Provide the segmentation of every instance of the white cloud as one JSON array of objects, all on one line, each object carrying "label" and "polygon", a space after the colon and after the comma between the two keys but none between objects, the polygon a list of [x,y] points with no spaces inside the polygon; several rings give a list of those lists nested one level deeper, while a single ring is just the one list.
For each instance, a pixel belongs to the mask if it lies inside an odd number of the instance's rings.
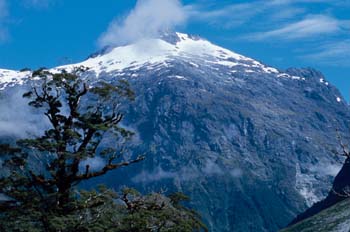
[{"label": "white cloud", "polygon": [[209,9],[207,5],[198,4],[188,5],[185,7],[187,12],[191,19],[199,21],[204,21],[217,27],[218,26],[226,28],[230,28],[239,26],[265,10],[265,3],[257,3],[245,3],[224,5],[223,7],[221,4],[219,9],[214,3]]},{"label": "white cloud", "polygon": [[147,183],[159,181],[167,179],[173,179],[177,177],[179,175],[175,172],[164,171],[161,167],[157,167],[156,169],[151,172],[143,171],[134,177],[132,179],[133,182],[138,183]]},{"label": "white cloud", "polygon": [[315,51],[314,51],[310,54],[305,55],[301,56],[302,59],[307,60],[314,62],[320,63],[326,65],[333,66],[337,66],[350,67],[350,39],[346,39],[348,40],[337,41],[331,42],[321,46]]},{"label": "white cloud", "polygon": [[284,8],[277,11],[271,14],[271,19],[276,21],[278,20],[282,20],[291,19],[298,15],[304,14],[306,11],[306,9],[305,8],[295,7],[284,7]]},{"label": "white cloud", "polygon": [[22,97],[23,93],[27,91],[27,90],[20,87],[14,87],[11,91],[7,92],[0,92],[0,107],[1,111],[0,118],[0,136],[8,137],[23,138],[42,135],[45,130],[49,127],[49,123],[47,118],[43,116],[43,112],[38,112],[32,107],[28,105],[28,100]]},{"label": "white cloud", "polygon": [[2,19],[6,17],[8,14],[7,4],[5,0],[0,0],[0,22],[2,22]]},{"label": "white cloud", "polygon": [[0,0],[0,42],[2,42],[6,40],[8,36],[7,29],[5,25],[6,24],[5,22],[8,15],[8,11],[7,4],[5,0]]},{"label": "white cloud", "polygon": [[263,40],[273,38],[289,39],[289,40],[293,39],[297,39],[308,38],[323,35],[327,35],[334,34],[340,32],[344,29],[343,26],[344,22],[328,16],[320,15],[313,15],[307,17],[300,21],[296,22],[290,23],[280,28],[273,30],[262,32],[254,33],[245,37],[254,40]]},{"label": "white cloud", "polygon": [[[257,0],[243,3],[233,3],[227,4],[219,1],[215,3],[206,2],[206,4],[201,3],[197,4],[187,5],[186,8],[189,14],[194,20],[205,21],[217,27],[218,26],[226,28],[238,27],[246,24],[251,21],[255,24],[268,24],[273,23],[277,20],[283,20],[291,18],[306,12],[305,5],[317,3],[335,4],[337,1],[330,3],[326,0],[272,0],[268,1],[264,0]],[[263,20],[253,21],[255,16],[264,16]]]},{"label": "white cloud", "polygon": [[[308,4],[315,3],[330,3],[330,1],[328,0],[274,0],[269,3],[272,5],[282,5],[289,4],[304,3]],[[337,1],[334,0],[333,2],[333,3]]]},{"label": "white cloud", "polygon": [[245,17],[253,15],[262,10],[258,8],[259,7],[253,8],[251,7],[256,4],[254,3],[242,3],[238,4],[232,4],[219,7],[221,8],[215,9],[216,8],[212,9],[209,10],[205,8],[205,6],[197,4],[190,5],[186,6],[186,10],[193,16],[200,19],[207,20],[212,20],[216,18],[225,17],[233,17],[237,18],[241,16]]},{"label": "white cloud", "polygon": [[[0,42],[8,41],[9,37],[8,28],[10,22],[14,20],[10,18],[10,11],[9,13],[8,3],[11,1],[5,0],[0,0]],[[22,0],[18,2],[23,5],[22,6],[26,7],[37,8],[46,8],[57,2],[59,0]]]},{"label": "white cloud", "polygon": [[43,8],[47,8],[53,4],[54,4],[56,0],[22,0],[23,5],[26,7]]},{"label": "white cloud", "polygon": [[114,20],[110,25],[107,31],[99,38],[99,46],[118,45],[136,41],[140,39],[157,36],[161,31],[173,29],[173,28],[186,22],[186,12],[179,0],[138,0],[134,9],[122,20]]},{"label": "white cloud", "polygon": [[177,171],[167,171],[160,167],[156,167],[153,171],[149,172],[150,171],[143,171],[132,178],[132,181],[136,183],[147,183],[165,180],[174,179],[185,182],[205,177],[219,176],[222,177],[240,178],[243,174],[242,170],[238,168],[229,169],[224,167],[221,167],[212,160],[207,160],[203,167],[198,167],[193,165],[189,165],[184,167]]},{"label": "white cloud", "polygon": [[81,173],[85,172],[87,164],[88,166],[89,164],[89,170],[92,171],[98,171],[102,169],[106,165],[106,161],[100,157],[98,156],[97,156],[93,158],[88,158],[82,161],[80,164],[79,169]]}]

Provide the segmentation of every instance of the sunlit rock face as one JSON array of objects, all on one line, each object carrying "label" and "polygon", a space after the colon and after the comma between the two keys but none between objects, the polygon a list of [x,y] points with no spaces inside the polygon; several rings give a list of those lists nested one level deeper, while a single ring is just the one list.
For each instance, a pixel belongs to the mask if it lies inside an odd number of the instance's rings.
[{"label": "sunlit rock face", "polygon": [[[337,149],[336,128],[346,137],[350,116],[347,105],[336,88],[326,81],[322,74],[312,69],[292,69],[281,71],[220,47],[200,38],[179,33],[165,35],[158,39],[148,39],[126,46],[106,49],[104,52],[95,54],[82,63],[63,66],[52,69],[56,71],[82,65],[90,68],[86,75],[96,80],[104,80],[114,83],[119,79],[125,79],[129,81],[137,96],[132,105],[123,107],[126,113],[124,125],[137,132],[128,150],[135,154],[145,153],[148,157],[144,162],[112,173],[92,183],[106,183],[118,189],[124,184],[134,186],[145,191],[182,191],[191,197],[191,205],[200,211],[211,231],[275,231],[285,226],[299,213],[326,195],[331,185],[332,180],[339,170],[342,162],[331,151]],[[13,86],[26,85],[26,78],[15,74],[9,78],[0,79],[3,96]]]}]

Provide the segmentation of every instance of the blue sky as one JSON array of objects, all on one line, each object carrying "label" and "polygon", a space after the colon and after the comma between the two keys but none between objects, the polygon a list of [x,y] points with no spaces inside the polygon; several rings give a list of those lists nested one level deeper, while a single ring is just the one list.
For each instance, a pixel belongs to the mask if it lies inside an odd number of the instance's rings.
[{"label": "blue sky", "polygon": [[282,69],[290,67],[313,67],[323,72],[328,80],[337,86],[348,100],[350,89],[350,0],[253,0],[249,1],[231,0],[222,0],[218,1],[210,0],[103,0],[97,1],[75,0],[0,0],[0,68],[19,69],[25,67],[36,68],[44,66],[49,67],[83,60],[90,54],[98,50],[102,45],[125,43],[141,36],[153,36],[159,29],[170,28],[183,32],[199,35],[217,44],[275,67]]}]

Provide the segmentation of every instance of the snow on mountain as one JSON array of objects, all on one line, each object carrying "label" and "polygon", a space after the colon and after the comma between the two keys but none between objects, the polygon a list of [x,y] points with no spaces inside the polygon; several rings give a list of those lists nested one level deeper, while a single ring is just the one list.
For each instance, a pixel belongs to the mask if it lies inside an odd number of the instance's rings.
[{"label": "snow on mountain", "polygon": [[31,73],[30,71],[22,71],[24,72],[11,70],[4,69],[0,69],[0,90],[2,90],[8,87],[18,84],[20,85],[24,83],[29,77]]},{"label": "snow on mountain", "polygon": [[80,63],[58,67],[55,69],[70,69],[77,66],[84,66],[89,68],[98,75],[105,72],[120,71],[127,68],[131,68],[135,70],[147,64],[151,67],[158,64],[162,64],[166,66],[168,61],[179,58],[188,61],[192,65],[198,67],[201,65],[215,65],[226,66],[232,69],[243,68],[247,73],[252,72],[263,72],[269,74],[277,74],[278,77],[283,77],[301,80],[300,77],[294,76],[281,72],[274,68],[265,65],[259,62],[213,44],[206,40],[192,37],[186,34],[180,33],[175,33],[176,38],[171,41],[164,39],[145,39],[133,44],[114,48],[107,53],[91,57],[87,60]]},{"label": "snow on mountain", "polygon": [[[181,59],[186,61],[194,67],[218,65],[230,68],[233,73],[240,69],[247,73],[252,73],[256,72],[276,75],[276,77],[296,79],[297,80],[306,80],[303,78],[287,74],[269,66],[263,64],[253,59],[241,55],[213,44],[206,40],[178,32],[171,35],[171,40],[167,37],[152,39],[145,39],[133,44],[113,48],[107,52],[92,56],[83,62],[61,66],[51,69],[53,72],[58,71],[63,69],[70,70],[75,67],[79,66],[83,66],[87,67],[98,76],[103,73],[116,72],[121,72],[125,69],[129,69],[136,70],[146,65],[151,69],[161,66],[167,66],[169,62],[175,59]],[[30,72],[26,71],[22,72],[18,71],[4,69],[0,69],[0,89],[3,89],[10,85],[21,84],[29,77]]]}]

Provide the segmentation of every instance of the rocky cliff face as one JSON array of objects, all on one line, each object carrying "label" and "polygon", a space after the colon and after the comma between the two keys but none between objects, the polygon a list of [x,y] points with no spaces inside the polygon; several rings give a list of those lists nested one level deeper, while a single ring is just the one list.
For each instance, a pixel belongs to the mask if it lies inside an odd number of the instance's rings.
[{"label": "rocky cliff face", "polygon": [[311,217],[331,207],[339,202],[344,200],[350,197],[350,158],[347,158],[343,166],[337,175],[334,180],[333,185],[326,198],[316,203],[311,207],[304,212],[299,215],[292,221],[292,225]]},{"label": "rocky cliff face", "polygon": [[[286,225],[300,212],[326,195],[334,176],[341,167],[341,162],[330,152],[338,146],[335,132],[337,127],[346,138],[350,114],[347,106],[337,89],[327,82],[322,74],[312,69],[290,69],[284,72],[214,45],[207,41],[179,33],[165,36],[161,39],[144,40],[132,45],[107,50],[103,53],[96,54],[80,64],[58,67],[51,70],[68,69],[81,64],[90,68],[88,76],[113,82],[120,78],[127,79],[131,84],[137,95],[136,101],[131,106],[125,106],[126,117],[125,125],[137,132],[130,150],[134,153],[146,152],[147,157],[146,161],[137,166],[113,173],[97,181],[119,188],[121,184],[130,184],[147,191],[164,189],[168,191],[183,191],[192,198],[191,204],[202,213],[211,231],[276,231]],[[1,83],[3,97],[16,83],[25,85],[26,74],[14,73],[14,77]]]}]

